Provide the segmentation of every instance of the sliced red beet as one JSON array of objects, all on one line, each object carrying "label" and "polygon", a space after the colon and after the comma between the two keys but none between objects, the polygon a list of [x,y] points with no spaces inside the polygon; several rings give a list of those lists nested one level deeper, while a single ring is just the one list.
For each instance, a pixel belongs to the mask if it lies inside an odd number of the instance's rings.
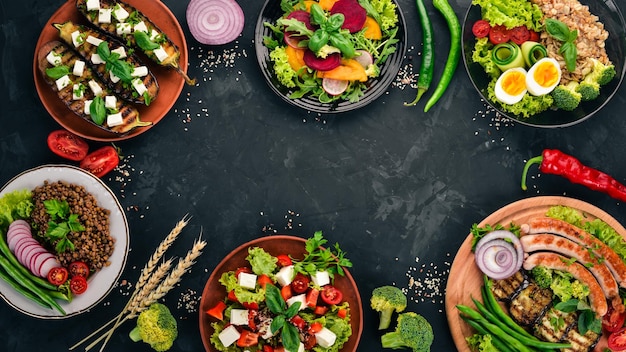
[{"label": "sliced red beet", "polygon": [[[314,26],[312,24],[310,20],[310,15],[307,11],[301,10],[296,10],[289,13],[286,17],[286,19],[295,19],[305,24],[306,27],[311,30],[314,30]],[[284,40],[286,44],[292,47],[297,48],[299,47],[298,44],[301,40],[306,39],[306,36],[301,36],[289,31],[284,31]]]},{"label": "sliced red beet", "polygon": [[340,13],[344,15],[344,22],[342,28],[346,29],[353,33],[360,31],[363,27],[365,23],[367,15],[366,10],[359,4],[357,0],[339,0],[331,7],[330,13],[333,14]]},{"label": "sliced red beet", "polygon": [[303,59],[306,65],[310,68],[314,70],[324,71],[328,71],[333,69],[337,67],[341,64],[341,55],[338,53],[334,53],[329,55],[325,58],[320,58],[315,55],[311,50],[306,50],[304,53]]}]

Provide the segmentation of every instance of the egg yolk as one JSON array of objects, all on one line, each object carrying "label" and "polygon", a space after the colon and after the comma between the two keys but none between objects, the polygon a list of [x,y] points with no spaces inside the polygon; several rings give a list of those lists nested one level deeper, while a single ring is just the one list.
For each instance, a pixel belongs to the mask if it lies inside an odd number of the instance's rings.
[{"label": "egg yolk", "polygon": [[515,96],[521,94],[526,89],[525,76],[523,72],[515,71],[506,72],[506,76],[503,78],[501,83],[503,91],[510,95]]},{"label": "egg yolk", "polygon": [[539,64],[534,72],[533,77],[536,83],[543,87],[550,87],[555,84],[559,77],[557,76],[559,75],[558,68],[552,63],[548,61]]}]

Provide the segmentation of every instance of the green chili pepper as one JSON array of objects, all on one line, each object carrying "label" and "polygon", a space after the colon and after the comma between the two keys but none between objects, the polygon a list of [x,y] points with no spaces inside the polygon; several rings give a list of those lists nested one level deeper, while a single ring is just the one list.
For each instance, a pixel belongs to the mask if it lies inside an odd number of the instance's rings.
[{"label": "green chili pepper", "polygon": [[446,63],[440,80],[433,94],[426,104],[424,112],[427,112],[441,97],[447,88],[453,76],[459,61],[461,52],[461,27],[458,19],[453,9],[450,5],[447,0],[433,0],[433,5],[443,16],[447,23],[450,33],[450,49]]},{"label": "green chili pepper", "polygon": [[422,26],[423,42],[423,47],[421,57],[422,58],[417,85],[417,94],[415,99],[410,103],[405,103],[404,106],[415,106],[421,97],[428,89],[432,81],[434,66],[434,52],[433,29],[424,4],[422,0],[416,0],[417,7],[421,25]]}]

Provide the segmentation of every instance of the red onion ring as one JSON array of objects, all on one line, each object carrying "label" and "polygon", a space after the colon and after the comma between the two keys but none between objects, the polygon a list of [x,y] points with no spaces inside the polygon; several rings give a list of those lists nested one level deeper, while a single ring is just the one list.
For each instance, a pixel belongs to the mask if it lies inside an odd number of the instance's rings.
[{"label": "red onion ring", "polygon": [[236,39],[241,33],[243,29],[245,21],[245,17],[242,9],[235,0],[191,0],[187,7],[186,16],[188,25],[191,33],[196,40],[202,44],[215,45],[220,45],[228,43]]},{"label": "red onion ring", "polygon": [[523,262],[523,251],[519,238],[509,231],[503,230],[490,232],[478,241],[475,250],[475,260],[477,265],[482,272],[489,277],[496,280],[508,278],[521,269]]}]

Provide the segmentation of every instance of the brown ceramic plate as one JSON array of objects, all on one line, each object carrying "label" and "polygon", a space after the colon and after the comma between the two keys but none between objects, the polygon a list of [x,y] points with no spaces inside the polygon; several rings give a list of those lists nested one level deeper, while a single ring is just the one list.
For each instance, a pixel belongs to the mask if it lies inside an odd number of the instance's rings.
[{"label": "brown ceramic plate", "polygon": [[[227,294],[225,288],[219,281],[221,275],[225,272],[236,270],[237,268],[250,265],[245,258],[248,254],[248,249],[252,247],[259,247],[273,255],[288,254],[295,258],[302,258],[305,252],[305,239],[297,237],[282,235],[276,235],[255,239],[238,247],[225,257],[214,269],[205,286],[201,299],[199,313],[200,330],[202,341],[207,352],[219,352],[210,342],[210,338],[214,331],[210,324],[214,321],[204,312],[209,309],[225,298]],[[361,298],[354,279],[346,269],[345,276],[336,276],[334,284],[343,294],[350,307],[352,334],[341,350],[341,352],[356,352],[362,331],[363,322]]]},{"label": "brown ceramic plate", "polygon": [[[61,126],[74,133],[88,139],[100,141],[116,141],[128,139],[143,133],[158,123],[167,113],[180,95],[185,82],[182,76],[173,69],[164,68],[142,56],[144,64],[148,66],[157,79],[160,89],[157,97],[150,106],[137,106],[139,111],[141,120],[153,122],[151,126],[137,128],[127,134],[121,135],[104,130],[81,118],[68,109],[41,75],[38,68],[39,49],[48,42],[59,40],[58,31],[52,25],[70,20],[77,23],[88,24],[75,7],[76,0],[69,0],[53,14],[44,27],[35,48],[33,68],[33,73],[36,89],[41,101],[48,112]],[[181,27],[174,15],[161,1],[123,0],[136,8],[149,18],[171,39],[181,52],[179,64],[183,72],[187,71],[188,58],[186,41]]]},{"label": "brown ceramic plate", "polygon": [[[446,289],[446,299],[445,306],[448,323],[456,346],[459,352],[471,352],[465,340],[466,337],[473,335],[474,331],[460,318],[456,305],[460,304],[473,306],[471,297],[481,297],[480,289],[483,283],[482,274],[474,262],[474,255],[471,251],[472,234],[469,234],[456,255],[451,268]],[[580,211],[588,221],[598,218],[605,222],[626,238],[626,230],[619,222],[606,212],[588,203],[567,197],[553,196],[544,196],[521,200],[510,204],[496,211],[480,222],[479,226],[502,224],[506,226],[512,222],[521,224],[534,217],[543,216],[550,207],[557,205],[563,205]],[[600,352],[606,345],[606,337],[604,336],[593,351]]]}]

